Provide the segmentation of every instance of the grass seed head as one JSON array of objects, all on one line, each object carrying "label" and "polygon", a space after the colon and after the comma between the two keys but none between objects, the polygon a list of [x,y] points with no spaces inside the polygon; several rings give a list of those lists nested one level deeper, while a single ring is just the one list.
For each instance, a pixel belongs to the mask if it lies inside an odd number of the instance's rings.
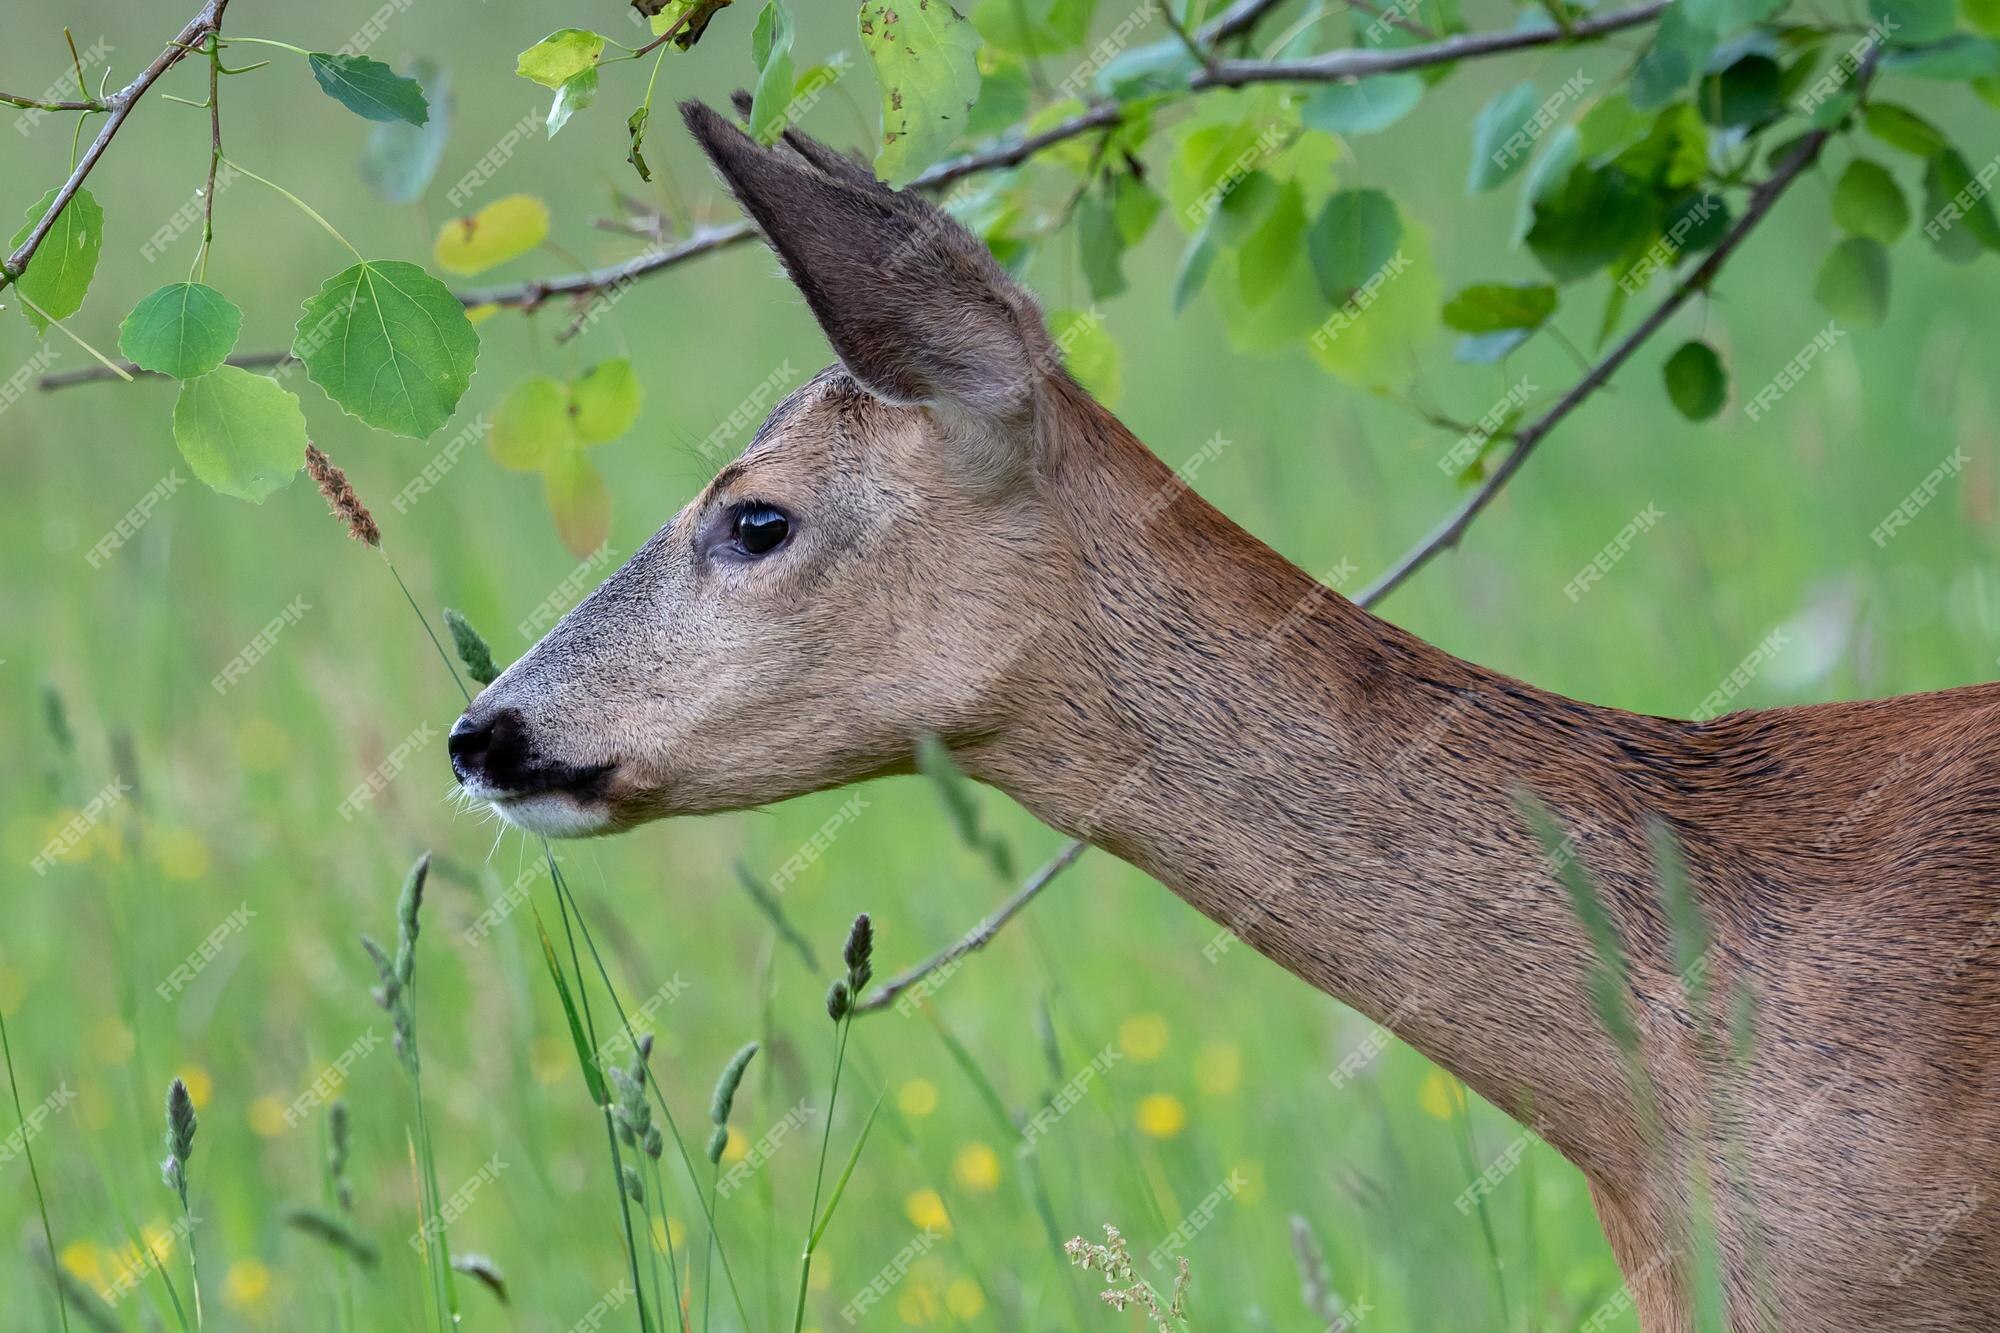
[{"label": "grass seed head", "polygon": [[482,686],[490,684],[500,673],[487,642],[462,614],[450,607],[445,607],[442,614],[453,640],[455,649],[469,677]]},{"label": "grass seed head", "polygon": [[828,1015],[834,1022],[839,1023],[847,1017],[851,1007],[851,999],[847,982],[843,977],[833,982],[828,992],[826,1004]]},{"label": "grass seed head", "polygon": [[187,1205],[188,1180],[186,1166],[191,1157],[198,1121],[191,1097],[184,1081],[177,1076],[171,1083],[166,1096],[166,1115],[167,1127],[165,1138],[168,1154],[162,1165],[162,1177],[167,1186],[175,1191],[185,1209]]},{"label": "grass seed head", "polygon": [[366,506],[362,503],[342,470],[322,451],[309,442],[305,449],[306,470],[328,503],[332,513],[347,526],[350,536],[372,547],[380,548],[381,541],[380,530]]}]

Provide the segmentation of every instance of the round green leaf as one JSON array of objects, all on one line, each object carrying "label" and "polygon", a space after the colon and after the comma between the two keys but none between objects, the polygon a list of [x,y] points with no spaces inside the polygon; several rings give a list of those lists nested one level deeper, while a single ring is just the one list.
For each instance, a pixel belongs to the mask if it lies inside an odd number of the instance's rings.
[{"label": "round green leaf", "polygon": [[1883,102],[1870,102],[1863,112],[1863,123],[1868,132],[1890,145],[1921,158],[1930,158],[1948,147],[1948,141],[1940,131],[1919,115],[1898,104]]},{"label": "round green leaf", "polygon": [[1501,184],[1527,163],[1532,145],[1532,120],[1537,107],[1536,90],[1533,83],[1525,82],[1495,95],[1480,111],[1474,126],[1473,154],[1468,175],[1467,193],[1478,193]]},{"label": "round green leaf", "polygon": [[1697,101],[1701,117],[1711,124],[1725,127],[1760,123],[1777,114],[1783,87],[1782,73],[1776,61],[1762,54],[1746,54],[1721,70],[1707,75],[1700,84]]},{"label": "round green leaf", "polygon": [[1539,327],[1555,310],[1558,300],[1554,288],[1544,285],[1512,285],[1496,283],[1469,285],[1444,306],[1442,315],[1445,326],[1461,332],[1481,334],[1504,330],[1532,330]]},{"label": "round green leaf", "polygon": [[966,125],[969,109],[979,93],[980,76],[976,58],[981,40],[972,25],[945,0],[913,4],[900,0],[864,0],[859,12],[860,39],[873,64],[883,99],[883,138],[875,166],[890,184],[902,186],[943,154]]},{"label": "round green leaf", "polygon": [[561,382],[549,376],[535,376],[512,388],[494,411],[487,437],[488,450],[501,466],[516,471],[540,471],[564,453],[574,452],[574,430],[569,414],[569,392]]},{"label": "round green leaf", "polygon": [[1837,318],[1857,327],[1870,328],[1880,326],[1885,316],[1889,298],[1890,264],[1888,253],[1879,242],[1862,237],[1850,237],[1833,248],[1822,263],[1815,285],[1815,298]]},{"label": "round green leaf", "polygon": [[642,390],[629,360],[620,358],[595,365],[570,386],[569,414],[577,439],[585,445],[607,442],[625,434],[636,420],[642,403]]},{"label": "round green leaf", "polygon": [[1910,219],[1908,204],[1893,177],[1886,169],[1868,159],[1856,158],[1849,163],[1836,186],[1832,201],[1832,214],[1837,224],[1853,235],[1867,237],[1887,244],[1896,240],[1908,226]]},{"label": "round green leaf", "polygon": [[[88,190],[80,187],[44,238],[22,276],[12,285],[24,299],[20,306],[38,331],[46,331],[49,321],[67,318],[82,307],[101,249],[104,225],[104,212]],[[16,248],[25,243],[34,227],[54,204],[59,191],[52,190],[27,209],[27,222],[13,236],[9,247]]]},{"label": "round green leaf", "polygon": [[1064,357],[1067,369],[1102,404],[1114,408],[1122,390],[1122,350],[1105,328],[1102,317],[1093,311],[1057,310],[1049,313],[1046,323],[1053,342]]},{"label": "round green leaf", "polygon": [[396,74],[388,65],[368,57],[313,52],[308,54],[309,67],[322,90],[358,115],[377,122],[402,121],[420,126],[428,120],[428,103],[416,80]]},{"label": "round green leaf", "polygon": [[1692,421],[1704,421],[1716,415],[1725,403],[1727,395],[1727,376],[1718,354],[1703,341],[1689,341],[1676,350],[1665,363],[1664,376],[1669,399],[1682,415]]},{"label": "round green leaf", "polygon": [[1392,259],[1402,235],[1402,222],[1396,205],[1390,195],[1375,189],[1342,190],[1328,199],[1307,234],[1308,253],[1322,294],[1333,304],[1343,303]]},{"label": "round green leaf", "polygon": [[287,484],[302,464],[307,440],[305,422],[297,397],[269,377],[227,365],[183,382],[173,412],[173,432],[177,444],[196,476],[218,492],[259,503],[273,491]]},{"label": "round green leaf", "polygon": [[119,346],[126,356],[142,368],[184,380],[203,375],[221,365],[236,343],[243,313],[216,290],[200,283],[175,283],[160,288],[142,300],[121,324]]},{"label": "round green leaf", "polygon": [[364,261],[335,275],[305,304],[292,349],[314,380],[344,409],[372,426],[414,438],[425,438],[448,422],[471,379],[480,343],[460,301],[443,284],[416,265],[400,261]]},{"label": "round green leaf", "polygon": [[1417,105],[1425,86],[1422,77],[1413,73],[1393,73],[1353,81],[1328,83],[1308,97],[1299,114],[1309,128],[1349,135],[1362,135],[1380,132],[1400,120]]},{"label": "round green leaf", "polygon": [[560,89],[568,80],[588,69],[594,68],[607,40],[599,34],[578,28],[563,28],[554,32],[520,54],[517,60],[517,74],[554,90]]}]

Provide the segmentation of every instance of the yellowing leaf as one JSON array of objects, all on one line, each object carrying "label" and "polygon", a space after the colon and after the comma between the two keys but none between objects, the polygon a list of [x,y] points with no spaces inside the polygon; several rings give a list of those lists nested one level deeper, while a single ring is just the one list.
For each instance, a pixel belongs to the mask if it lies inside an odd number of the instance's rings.
[{"label": "yellowing leaf", "polygon": [[563,456],[575,453],[573,432],[568,411],[569,395],[563,383],[549,376],[535,376],[518,385],[507,394],[493,414],[487,442],[490,453],[501,466],[516,471],[539,471]]},{"label": "yellowing leaf", "polygon": [[476,274],[531,251],[547,237],[551,218],[546,204],[534,195],[516,194],[498,200],[473,215],[449,220],[440,229],[434,251],[438,265],[447,271],[464,275]]},{"label": "yellowing leaf", "polygon": [[559,89],[566,81],[585,70],[595,67],[607,40],[597,33],[575,28],[563,28],[554,32],[520,54],[517,61],[517,74],[551,89]]},{"label": "yellowing leaf", "polygon": [[570,386],[570,421],[578,440],[584,444],[604,443],[625,434],[636,421],[643,395],[629,360],[616,359],[594,366]]},{"label": "yellowing leaf", "polygon": [[580,451],[569,450],[544,471],[545,494],[564,545],[578,557],[586,556],[602,546],[608,534],[610,518],[610,498],[603,477]]}]

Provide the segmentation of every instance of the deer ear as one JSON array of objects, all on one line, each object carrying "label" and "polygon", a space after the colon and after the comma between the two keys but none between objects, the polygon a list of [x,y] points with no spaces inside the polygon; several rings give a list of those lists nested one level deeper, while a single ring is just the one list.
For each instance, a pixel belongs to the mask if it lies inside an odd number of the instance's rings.
[{"label": "deer ear", "polygon": [[786,135],[791,154],[765,148],[715,111],[696,100],[682,103],[683,118],[730,189],[776,251],[848,371],[876,395],[892,402],[952,407],[986,418],[1016,417],[1031,409],[1035,378],[1057,364],[1034,300],[1003,271],[982,242],[926,199],[879,184],[860,164],[795,132]]}]

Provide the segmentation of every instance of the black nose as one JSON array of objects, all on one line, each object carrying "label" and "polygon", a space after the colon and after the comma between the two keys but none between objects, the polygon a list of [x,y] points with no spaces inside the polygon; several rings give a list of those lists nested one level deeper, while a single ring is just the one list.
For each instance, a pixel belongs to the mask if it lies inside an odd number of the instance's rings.
[{"label": "black nose", "polygon": [[510,708],[502,708],[482,718],[469,711],[458,719],[448,736],[448,748],[454,772],[461,782],[481,781],[490,786],[506,789],[518,785],[526,755],[525,728],[518,712]]}]

